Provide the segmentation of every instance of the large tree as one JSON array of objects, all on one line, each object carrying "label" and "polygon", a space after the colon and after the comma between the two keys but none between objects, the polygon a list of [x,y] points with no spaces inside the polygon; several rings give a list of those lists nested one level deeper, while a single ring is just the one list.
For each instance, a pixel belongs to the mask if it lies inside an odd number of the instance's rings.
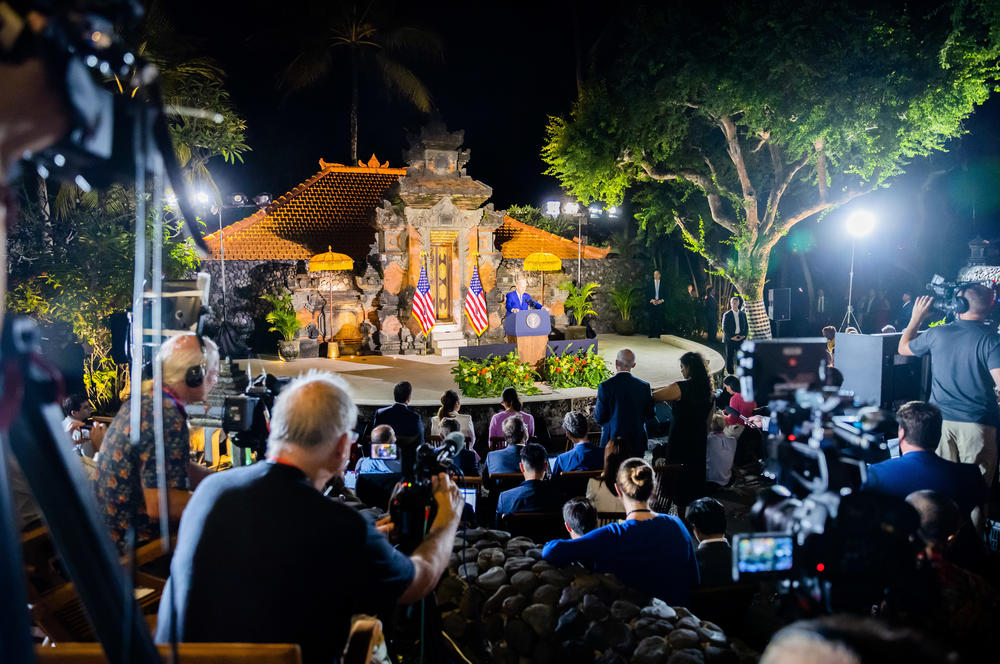
[{"label": "large tree", "polygon": [[771,336],[762,298],[770,252],[796,223],[829,211],[890,181],[911,159],[944,149],[948,139],[962,134],[962,121],[987,99],[998,79],[995,11],[985,2],[875,2],[866,7],[840,0],[777,0],[766,4],[747,0],[731,3],[678,2],[652,9],[637,9],[627,20],[619,48],[588,82],[569,116],[551,118],[543,156],[553,174],[579,199],[619,205],[627,191],[637,187],[637,216],[646,229],[664,233],[679,227],[689,247],[705,257],[713,269],[727,277],[748,303],[753,337]]}]

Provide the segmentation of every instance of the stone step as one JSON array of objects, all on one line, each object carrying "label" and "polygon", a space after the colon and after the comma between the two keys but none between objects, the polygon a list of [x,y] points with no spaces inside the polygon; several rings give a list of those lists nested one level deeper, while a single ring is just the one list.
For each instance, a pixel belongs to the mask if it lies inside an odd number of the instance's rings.
[{"label": "stone step", "polygon": [[459,352],[458,348],[443,348],[439,350],[438,354],[443,357],[453,358],[457,358],[459,356]]},{"label": "stone step", "polygon": [[435,329],[431,334],[431,339],[457,339],[464,338],[464,333],[460,330],[445,332],[440,332]]},{"label": "stone step", "polygon": [[466,347],[469,343],[463,338],[459,339],[448,339],[446,340],[432,339],[432,346],[437,349],[446,348],[451,348]]}]

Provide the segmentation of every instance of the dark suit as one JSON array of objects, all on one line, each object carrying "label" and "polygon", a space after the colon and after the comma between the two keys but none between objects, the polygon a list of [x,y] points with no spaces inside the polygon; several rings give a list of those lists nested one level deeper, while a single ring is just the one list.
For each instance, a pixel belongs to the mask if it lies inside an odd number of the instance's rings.
[{"label": "dark suit", "polygon": [[506,294],[505,304],[506,312],[511,313],[513,309],[523,310],[532,309],[540,309],[541,305],[534,301],[532,297],[526,291],[520,298],[515,290]]},{"label": "dark suit", "polygon": [[554,477],[562,472],[599,470],[603,469],[604,453],[600,446],[593,446],[587,441],[575,443],[573,448],[557,456],[551,467],[551,472]]},{"label": "dark suit", "polygon": [[502,449],[493,451],[488,453],[484,463],[486,474],[511,473],[516,473],[520,472],[519,464],[520,460],[521,445],[513,445]]},{"label": "dark suit", "polygon": [[599,385],[594,415],[595,422],[603,427],[600,443],[603,448],[609,440],[619,436],[632,446],[632,453],[642,457],[649,445],[645,426],[645,419],[654,417],[654,404],[649,384],[633,376],[628,372],[620,372]]},{"label": "dark suit", "polygon": [[[743,341],[733,341],[732,337],[736,335],[737,321],[730,307],[723,316],[723,334],[725,342],[726,358],[726,370],[728,374],[733,374],[736,360],[736,355]],[[739,315],[739,335],[745,337],[748,335],[748,327],[746,313],[740,310]]]},{"label": "dark suit", "polygon": [[396,403],[391,406],[376,410],[373,426],[387,425],[392,428],[396,436],[400,452],[400,458],[404,472],[412,469],[416,460],[416,449],[424,440],[424,430],[421,416],[403,403]]},{"label": "dark suit", "polygon": [[724,585],[733,583],[732,576],[732,551],[729,543],[724,541],[711,541],[700,544],[696,550],[696,556],[700,572],[701,586],[709,586]]},{"label": "dark suit", "polygon": [[660,299],[665,300],[666,283],[661,279],[659,283],[659,291],[657,294],[656,284],[654,280],[649,280],[646,292],[646,305],[648,309],[649,317],[649,337],[659,337],[663,332],[663,323],[665,306],[665,302],[658,305],[653,305],[649,300]]},{"label": "dark suit", "polygon": [[558,494],[549,482],[542,480],[527,480],[518,486],[503,492],[499,496],[497,507],[497,515],[526,512],[535,512],[554,511],[560,509],[561,503]]},{"label": "dark suit", "polygon": [[954,500],[963,514],[967,515],[976,507],[985,503],[988,495],[988,488],[977,464],[952,462],[937,456],[933,451],[910,451],[900,457],[869,466],[865,489],[902,498],[917,490],[933,490],[943,494]]},{"label": "dark suit", "polygon": [[900,307],[895,321],[895,325],[901,332],[908,324],[912,315],[912,300],[904,303]]}]

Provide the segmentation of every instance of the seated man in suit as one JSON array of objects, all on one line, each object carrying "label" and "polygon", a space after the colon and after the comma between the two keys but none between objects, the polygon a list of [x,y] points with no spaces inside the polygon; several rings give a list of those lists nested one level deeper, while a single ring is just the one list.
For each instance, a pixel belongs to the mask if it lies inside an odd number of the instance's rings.
[{"label": "seated man in suit", "polygon": [[373,452],[376,445],[385,445],[396,444],[395,434],[391,427],[385,424],[374,427],[371,436],[371,443],[372,447],[369,455],[360,459],[355,468],[356,474],[372,474],[401,473],[401,463],[398,458],[398,453],[396,458],[376,458]]},{"label": "seated man in suit", "polygon": [[700,572],[701,584],[705,586],[731,584],[732,580],[732,558],[731,547],[725,536],[726,526],[725,509],[719,501],[712,498],[702,497],[690,503],[686,511],[685,518],[691,525],[695,537],[699,543],[695,552]]},{"label": "seated man in suit", "polygon": [[529,512],[543,512],[557,509],[559,504],[557,493],[551,483],[544,478],[548,465],[547,453],[544,447],[537,443],[528,443],[521,450],[520,470],[524,477],[524,482],[515,488],[502,492],[499,497],[497,507],[497,516],[514,513]]},{"label": "seated man in suit", "polygon": [[421,415],[408,406],[413,391],[410,382],[404,381],[395,385],[393,389],[394,404],[376,411],[373,424],[377,426],[382,424],[389,425],[395,433],[400,450],[399,457],[402,463],[402,467],[408,471],[412,468],[416,460],[416,449],[424,440],[424,429]]},{"label": "seated man in suit", "polygon": [[515,291],[508,292],[506,296],[505,305],[506,313],[508,314],[522,310],[531,309],[542,309],[541,305],[534,301],[532,297],[526,292],[527,284],[526,279],[522,277],[517,280]]},{"label": "seated man in suit", "polygon": [[486,457],[484,477],[490,474],[507,473],[514,473],[519,472],[519,467],[521,450],[528,437],[527,427],[521,417],[516,415],[507,418],[501,425],[505,440],[505,448],[487,453]]},{"label": "seated man in suit", "polygon": [[594,505],[586,497],[574,497],[563,504],[562,513],[565,527],[571,539],[577,539],[597,528],[598,514]]},{"label": "seated man in suit", "polygon": [[648,441],[645,425],[646,419],[654,417],[654,403],[649,384],[631,375],[631,371],[635,364],[635,355],[630,349],[623,349],[617,353],[615,364],[617,373],[599,385],[594,413],[595,422],[603,427],[600,443],[602,449],[609,440],[620,437],[633,443],[633,448],[628,453],[641,458],[648,448]]},{"label": "seated man in suit", "polygon": [[586,416],[576,411],[570,411],[564,416],[563,428],[569,441],[573,443],[573,448],[557,456],[551,467],[553,478],[563,472],[599,470],[603,469],[604,453],[599,445],[591,444],[588,439],[588,424]]},{"label": "seated man in suit", "polygon": [[973,509],[985,504],[989,491],[977,464],[952,462],[938,456],[935,452],[941,437],[942,423],[942,414],[936,406],[924,402],[912,401],[900,407],[896,414],[901,456],[869,466],[866,489],[903,498],[916,491],[925,490],[936,491],[955,501],[964,517],[968,518]]}]

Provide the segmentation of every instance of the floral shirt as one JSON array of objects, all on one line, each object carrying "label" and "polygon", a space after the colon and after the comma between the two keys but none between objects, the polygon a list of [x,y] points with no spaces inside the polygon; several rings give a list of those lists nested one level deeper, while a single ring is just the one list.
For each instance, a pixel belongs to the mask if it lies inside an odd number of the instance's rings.
[{"label": "floral shirt", "polygon": [[[140,440],[133,446],[130,440],[130,402],[124,402],[107,430],[97,466],[96,495],[99,507],[115,544],[122,553],[126,548],[126,535],[130,527],[135,527],[137,543],[155,537],[145,507],[143,488],[157,488],[157,478],[153,427],[153,399],[151,393],[142,396],[140,417],[141,427]],[[189,435],[186,414],[182,405],[164,390],[163,403],[163,428],[166,457],[166,483],[168,488],[188,490]]]}]

